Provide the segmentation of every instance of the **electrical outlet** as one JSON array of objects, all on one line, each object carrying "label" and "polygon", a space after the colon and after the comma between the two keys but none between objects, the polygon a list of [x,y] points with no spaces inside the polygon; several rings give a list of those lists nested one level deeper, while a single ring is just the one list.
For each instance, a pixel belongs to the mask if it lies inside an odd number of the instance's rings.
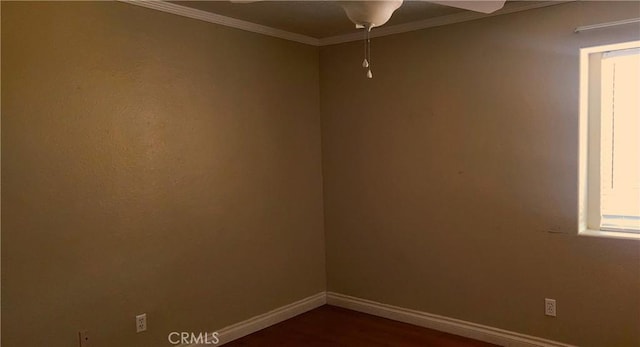
[{"label": "electrical outlet", "polygon": [[555,299],[551,299],[545,298],[545,315],[549,316],[556,317],[556,301]]},{"label": "electrical outlet", "polygon": [[147,330],[147,319],[146,312],[145,314],[137,315],[136,318],[136,331],[137,333],[142,332]]},{"label": "electrical outlet", "polygon": [[78,335],[79,337],[79,347],[89,347],[89,340],[88,333],[85,329],[85,331],[79,331]]}]

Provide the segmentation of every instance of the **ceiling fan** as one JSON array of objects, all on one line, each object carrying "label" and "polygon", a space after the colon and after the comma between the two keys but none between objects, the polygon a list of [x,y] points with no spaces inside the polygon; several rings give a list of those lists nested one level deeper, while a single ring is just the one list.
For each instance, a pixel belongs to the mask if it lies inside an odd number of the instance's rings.
[{"label": "ceiling fan", "polygon": [[[371,59],[370,54],[370,34],[371,29],[385,24],[391,17],[394,11],[403,4],[403,0],[358,0],[354,1],[336,1],[344,10],[348,18],[354,23],[356,28],[361,29],[365,29],[365,57],[362,66],[367,69],[366,77],[371,78],[373,77],[370,64]],[[505,0],[465,0],[461,1],[457,0],[418,0],[477,12],[486,13],[492,13],[502,8],[505,4]],[[263,1],[266,0],[230,0],[236,3],[247,3]]]}]

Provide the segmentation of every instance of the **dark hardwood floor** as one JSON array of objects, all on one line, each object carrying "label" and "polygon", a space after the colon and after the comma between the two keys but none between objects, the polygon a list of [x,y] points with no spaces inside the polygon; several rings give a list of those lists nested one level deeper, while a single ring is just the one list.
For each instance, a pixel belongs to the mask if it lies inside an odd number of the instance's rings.
[{"label": "dark hardwood floor", "polygon": [[408,324],[336,307],[326,305],[232,342],[225,345],[230,347],[245,346],[294,346],[298,347],[333,346],[378,346],[463,347],[496,346],[491,344]]}]

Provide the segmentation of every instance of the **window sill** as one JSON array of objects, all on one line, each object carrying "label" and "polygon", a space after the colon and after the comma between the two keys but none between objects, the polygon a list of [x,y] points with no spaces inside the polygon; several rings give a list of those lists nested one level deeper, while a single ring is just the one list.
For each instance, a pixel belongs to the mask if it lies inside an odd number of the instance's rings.
[{"label": "window sill", "polygon": [[607,231],[595,230],[589,229],[585,229],[578,233],[579,236],[598,237],[604,238],[623,239],[637,240],[640,241],[640,233],[623,232]]}]

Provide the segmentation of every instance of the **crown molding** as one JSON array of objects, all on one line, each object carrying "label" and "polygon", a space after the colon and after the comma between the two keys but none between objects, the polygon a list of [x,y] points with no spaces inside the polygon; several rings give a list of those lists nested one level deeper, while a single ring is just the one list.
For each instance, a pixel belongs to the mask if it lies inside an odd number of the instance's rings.
[{"label": "crown molding", "polygon": [[[375,28],[370,32],[370,37],[379,37],[408,32],[423,29],[441,26],[458,23],[507,14],[556,5],[574,1],[576,0],[566,0],[562,1],[542,1],[538,2],[518,1],[507,3],[502,9],[490,14],[469,11],[417,21],[394,25]],[[334,36],[319,39],[319,45],[323,46],[363,40],[363,35],[360,31],[353,33]]]},{"label": "crown molding", "polygon": [[[184,6],[160,0],[117,0],[121,2],[169,13],[198,20],[274,37],[314,46],[324,46],[362,40],[362,33],[358,32],[322,38],[320,39],[242,20]],[[502,9],[490,14],[486,14],[469,11],[417,21],[390,26],[383,26],[371,31],[371,37],[380,37],[434,27],[464,22],[484,18],[545,7],[571,2],[577,0],[564,0],[562,1],[543,1],[537,2],[519,1],[509,2]]]},{"label": "crown molding", "polygon": [[118,0],[118,1],[129,4],[156,10],[181,16],[221,25],[247,31],[274,37],[315,46],[319,46],[319,40],[316,38],[270,27],[213,13],[184,6],[159,0]]}]

